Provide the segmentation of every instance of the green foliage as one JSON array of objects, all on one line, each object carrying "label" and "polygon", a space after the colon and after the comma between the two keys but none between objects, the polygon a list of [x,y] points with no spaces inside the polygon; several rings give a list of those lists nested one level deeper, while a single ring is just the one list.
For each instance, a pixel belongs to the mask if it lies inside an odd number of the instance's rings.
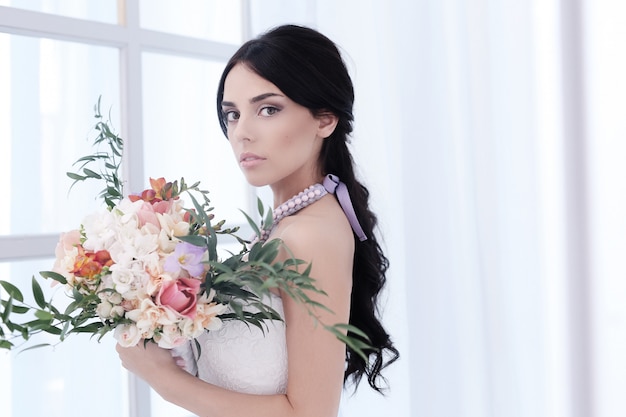
[{"label": "green foliage", "polygon": [[[60,341],[64,340],[69,333],[81,332],[87,322],[91,320],[90,326],[101,327],[102,323],[94,322],[95,308],[94,300],[86,297],[80,297],[71,304],[64,312],[60,312],[51,300],[45,300],[40,284],[33,275],[32,282],[32,292],[36,305],[32,305],[26,302],[20,290],[12,284],[6,281],[0,280],[0,284],[6,291],[8,295],[8,300],[0,300],[0,349],[6,349],[10,350],[16,347],[16,343],[27,346],[23,350],[32,349],[49,345],[50,344],[25,345],[33,336],[42,332],[58,336]],[[21,318],[28,313],[31,313],[28,318]],[[45,277],[49,278],[50,274],[45,273]]]},{"label": "green foliage", "polygon": [[[94,117],[98,120],[93,129],[97,132],[97,136],[94,140],[94,146],[98,149],[95,153],[79,158],[72,166],[78,166],[78,172],[67,172],[67,176],[75,181],[70,185],[70,191],[76,183],[85,181],[91,179],[100,180],[104,180],[105,184],[104,189],[98,195],[111,210],[124,196],[123,187],[123,182],[120,178],[120,171],[122,162],[123,148],[124,142],[114,131],[109,125],[109,122],[104,119],[101,112],[101,97],[99,97],[97,103],[94,107]],[[104,146],[105,150],[100,150],[100,145]]]}]

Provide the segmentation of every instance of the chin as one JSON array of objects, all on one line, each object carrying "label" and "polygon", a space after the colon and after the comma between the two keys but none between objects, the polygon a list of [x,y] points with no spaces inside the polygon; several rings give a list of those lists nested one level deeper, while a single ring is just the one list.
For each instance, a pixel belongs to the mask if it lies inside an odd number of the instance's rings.
[{"label": "chin", "polygon": [[245,172],[244,175],[247,181],[251,186],[258,187],[262,187],[270,184],[271,183],[268,179],[263,176],[259,175],[255,175],[251,173],[246,174]]}]

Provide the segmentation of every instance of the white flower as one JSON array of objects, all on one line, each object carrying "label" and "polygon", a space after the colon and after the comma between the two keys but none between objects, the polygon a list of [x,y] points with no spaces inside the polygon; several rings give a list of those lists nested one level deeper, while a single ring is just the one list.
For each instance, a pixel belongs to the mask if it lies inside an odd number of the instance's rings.
[{"label": "white flower", "polygon": [[129,198],[124,198],[116,207],[120,214],[119,221],[121,224],[131,228],[138,229],[138,222],[137,213],[141,208],[143,204],[142,200],[131,202]]},{"label": "white flower", "polygon": [[87,250],[96,252],[100,250],[107,249],[113,243],[115,236],[115,230],[114,226],[115,222],[115,215],[107,210],[105,210],[86,216],[82,223],[86,239],[82,246]]},{"label": "white flower", "polygon": [[111,317],[112,304],[105,300],[98,304],[98,305],[96,309],[96,314],[100,317],[105,319]]},{"label": "white flower", "polygon": [[222,322],[218,315],[223,314],[226,310],[228,306],[221,304],[217,304],[213,305],[207,305],[203,306],[203,310],[204,320],[202,323],[204,328],[208,330],[219,330],[222,326]]},{"label": "white flower", "polygon": [[137,279],[137,272],[142,272],[126,268],[118,264],[115,264],[110,267],[111,275],[115,290],[120,294],[124,294],[130,291],[135,283]]},{"label": "white flower", "polygon": [[110,303],[114,305],[118,305],[121,304],[122,300],[122,295],[118,292],[110,292],[106,293],[108,294],[107,298]]},{"label": "white flower", "polygon": [[125,311],[123,307],[119,305],[115,305],[111,310],[110,315],[111,318],[116,318],[123,317],[125,312]]},{"label": "white flower", "polygon": [[142,300],[140,308],[131,312],[127,313],[127,317],[135,322],[139,330],[143,333],[152,335],[157,328],[177,323],[177,318],[174,312],[166,308],[155,305],[153,301],[149,298],[147,298]]},{"label": "white flower", "polygon": [[157,214],[157,217],[161,226],[162,230],[164,230],[167,235],[171,237],[188,235],[189,230],[189,223],[184,221],[181,216],[177,215],[165,214]]},{"label": "white flower", "polygon": [[214,331],[220,329],[223,324],[222,320],[217,316],[225,312],[227,308],[227,305],[213,303],[209,304],[202,304],[198,303],[196,314],[193,320],[189,319],[184,320],[180,325],[184,335],[190,338],[196,338],[206,330]]},{"label": "white flower", "polygon": [[157,275],[150,275],[147,283],[145,288],[147,294],[154,295],[158,293],[162,285],[163,281],[171,281],[177,278],[167,273],[162,273]]},{"label": "white flower", "polygon": [[155,340],[159,346],[163,348],[170,349],[184,344],[188,339],[182,335],[179,328],[176,324],[169,325],[163,326],[161,333],[157,336],[155,334]]},{"label": "white flower", "polygon": [[131,324],[121,324],[116,327],[114,333],[114,337],[122,347],[131,347],[137,345],[142,337],[141,333],[135,325]]},{"label": "white flower", "polygon": [[175,247],[180,241],[179,239],[173,237],[169,234],[167,230],[163,229],[162,228],[158,236],[158,242],[159,248],[162,254],[166,255],[174,251]]},{"label": "white flower", "polygon": [[158,238],[158,234],[144,234],[140,229],[130,229],[122,228],[117,233],[116,242],[112,244],[109,250],[110,255],[115,264],[120,265],[128,269],[157,270],[160,268],[158,251],[159,247]]}]

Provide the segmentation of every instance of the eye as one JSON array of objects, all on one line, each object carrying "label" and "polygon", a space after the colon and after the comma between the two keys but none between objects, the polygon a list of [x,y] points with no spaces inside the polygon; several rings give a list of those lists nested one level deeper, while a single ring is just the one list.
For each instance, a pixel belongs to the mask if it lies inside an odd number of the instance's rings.
[{"label": "eye", "polygon": [[278,113],[281,109],[278,108],[273,106],[265,106],[260,110],[259,114],[262,116],[268,117]]},{"label": "eye", "polygon": [[239,119],[239,113],[233,110],[225,110],[223,111],[222,112],[222,117],[224,121],[228,123],[233,122]]}]

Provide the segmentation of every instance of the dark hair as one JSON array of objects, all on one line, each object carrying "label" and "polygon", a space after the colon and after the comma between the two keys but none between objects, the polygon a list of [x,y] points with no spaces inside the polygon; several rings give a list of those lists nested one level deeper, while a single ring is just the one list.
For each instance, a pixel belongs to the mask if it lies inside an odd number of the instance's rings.
[{"label": "dark hair", "polygon": [[226,76],[236,64],[241,63],[275,85],[293,101],[309,109],[315,115],[330,111],[338,117],[338,123],[332,135],[324,140],[320,155],[322,174],[335,174],[346,184],[358,219],[367,237],[365,242],[355,238],[355,248],[351,302],[350,323],[366,333],[375,349],[367,351],[370,360],[365,361],[347,346],[344,384],[350,379],[356,387],[365,373],[371,387],[380,392],[381,388],[379,381],[382,369],[397,359],[399,354],[380,321],[377,300],[386,280],[386,273],[389,263],[373,233],[378,220],[368,207],[369,191],[355,177],[353,162],[348,146],[348,136],[352,131],[354,92],[352,81],[338,49],[332,41],[317,31],[306,27],[291,25],[284,25],[273,29],[243,44],[226,65],[219,83],[217,98],[217,111],[223,133],[227,134],[227,126],[222,116],[222,102]]}]

